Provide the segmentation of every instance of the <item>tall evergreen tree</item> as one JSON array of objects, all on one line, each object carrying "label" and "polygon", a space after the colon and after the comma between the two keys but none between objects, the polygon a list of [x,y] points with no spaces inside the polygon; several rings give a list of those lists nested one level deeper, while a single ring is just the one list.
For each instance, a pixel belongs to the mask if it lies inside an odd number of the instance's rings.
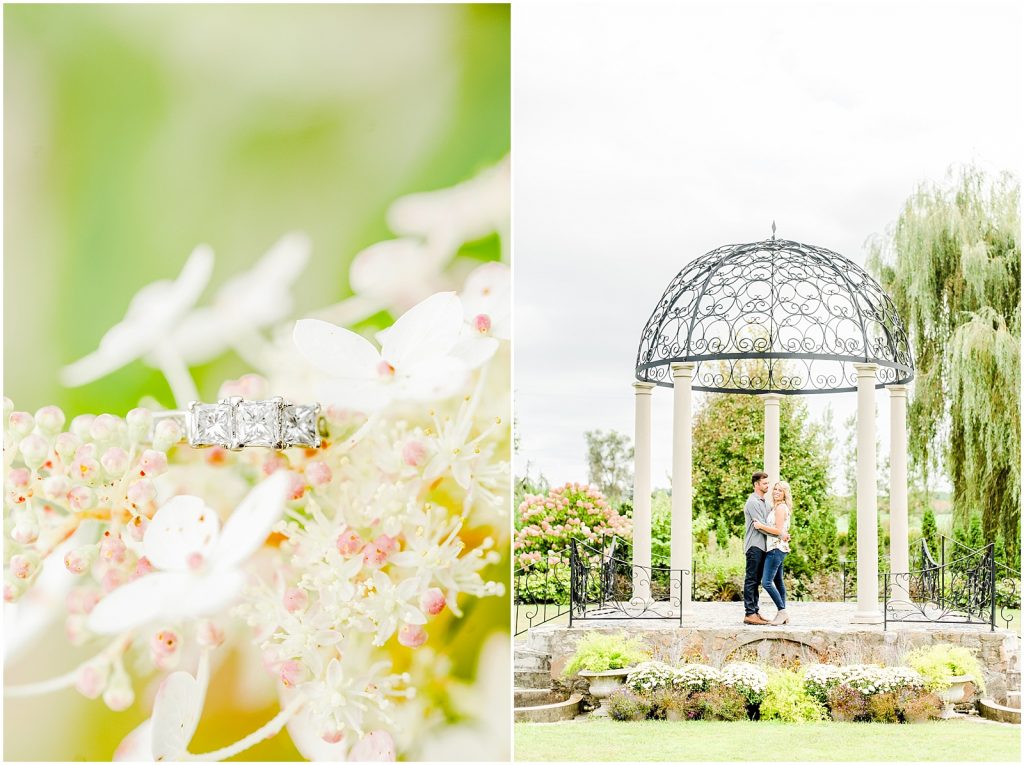
[{"label": "tall evergreen tree", "polygon": [[893,299],[908,328],[917,371],[914,393],[908,411],[910,457],[919,471],[942,470],[952,483],[955,525],[963,528],[974,511],[981,511],[985,536],[993,539],[998,530],[1019,555],[1020,493],[1020,317],[1019,182],[1008,173],[993,179],[974,168],[966,168],[945,187],[923,183],[907,201],[892,232],[872,242],[869,264]]}]

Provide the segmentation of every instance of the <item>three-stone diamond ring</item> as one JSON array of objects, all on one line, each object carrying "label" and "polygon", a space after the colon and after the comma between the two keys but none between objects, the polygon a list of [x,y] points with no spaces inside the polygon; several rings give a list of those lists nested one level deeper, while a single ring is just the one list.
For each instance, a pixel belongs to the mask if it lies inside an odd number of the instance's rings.
[{"label": "three-stone diamond ring", "polygon": [[193,447],[219,446],[235,450],[245,447],[259,446],[280,449],[291,447],[319,448],[321,441],[319,425],[320,404],[298,405],[289,403],[278,397],[267,400],[245,400],[239,397],[230,397],[213,404],[192,402],[186,412],[180,410],[161,412],[154,416],[154,426],[162,419],[176,419],[182,427],[188,444]]}]

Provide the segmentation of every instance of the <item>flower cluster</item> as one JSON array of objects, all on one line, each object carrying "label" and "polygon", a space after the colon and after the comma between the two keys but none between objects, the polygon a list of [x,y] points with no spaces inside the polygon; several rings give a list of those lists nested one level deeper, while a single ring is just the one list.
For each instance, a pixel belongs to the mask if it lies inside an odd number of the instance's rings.
[{"label": "flower cluster", "polygon": [[636,667],[627,677],[625,683],[629,688],[638,693],[651,693],[655,691],[671,687],[677,675],[677,670],[669,665],[658,661],[648,661]]},{"label": "flower cluster", "polygon": [[575,483],[569,483],[540,496],[528,496],[518,508],[517,531],[514,542],[517,563],[521,565],[542,562],[552,565],[568,562],[569,539],[575,538],[595,547],[600,547],[605,539],[615,535],[625,538],[631,537],[631,521],[609,505],[601,493],[593,486]]},{"label": "flower cluster", "polygon": [[768,678],[767,674],[760,666],[747,662],[732,662],[724,666],[721,671],[721,682],[725,685],[735,689],[742,694],[749,704],[756,704],[760,702],[767,688]]},{"label": "flower cluster", "polygon": [[813,665],[807,668],[804,677],[804,685],[810,695],[823,702],[827,699],[829,691],[838,686],[846,686],[866,695],[870,695],[907,689],[916,691],[924,688],[924,679],[917,671],[906,667],[886,667],[859,664],[843,666],[823,665]]},{"label": "flower cluster", "polygon": [[[258,656],[282,711],[258,732],[202,759],[227,759],[286,727],[302,755],[310,759],[391,759],[443,752],[447,716],[486,719],[486,703],[473,711],[416,690],[454,684],[444,653],[447,638],[469,599],[504,594],[488,568],[500,563],[509,498],[509,271],[503,263],[465,264],[453,276],[444,269],[466,239],[504,230],[507,208],[507,163],[459,187],[399,200],[391,220],[400,238],[359,253],[352,265],[353,297],[296,323],[283,321],[293,308],[289,290],[307,260],[310,243],[302,234],[287,235],[248,272],[225,283],[209,307],[194,307],[212,271],[212,251],[197,247],[178,279],[148,286],[135,296],[124,319],[105,335],[98,350],[63,370],[68,385],[85,384],[139,357],[164,371],[179,406],[199,397],[186,367],[234,348],[257,372],[223,384],[219,395],[262,400],[272,395],[324,405],[321,448],[192,449],[181,446],[182,424],[157,415],[155,402],[120,417],[82,415],[69,422],[56,406],[21,413],[5,398],[4,464],[5,600],[13,604],[7,649],[16,657],[60,602],[70,643],[107,638],[96,656],[61,677],[4,689],[8,697],[29,696],[71,686],[119,711],[134,704],[137,682],[159,681],[151,717],[126,738],[117,754],[120,758],[182,760],[203,712],[214,651],[226,643],[243,656]],[[370,340],[343,326],[384,310],[395,312],[395,322]],[[426,259],[416,266],[426,279],[409,281],[410,252]],[[255,331],[270,326],[272,341]]]},{"label": "flower cluster", "polygon": [[673,688],[689,692],[700,691],[705,691],[723,682],[722,671],[710,666],[694,663],[689,663],[683,665],[675,670],[675,675],[673,679]]}]

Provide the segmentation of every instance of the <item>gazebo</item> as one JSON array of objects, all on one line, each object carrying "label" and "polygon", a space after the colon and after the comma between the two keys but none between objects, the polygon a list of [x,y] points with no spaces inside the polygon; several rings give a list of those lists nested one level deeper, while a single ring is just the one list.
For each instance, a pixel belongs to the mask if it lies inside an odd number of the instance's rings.
[{"label": "gazebo", "polygon": [[[909,571],[906,435],[906,394],[915,369],[905,327],[890,298],[868,273],[845,257],[827,249],[777,238],[765,241],[721,246],[686,265],[671,281],[644,327],[635,363],[635,447],[633,571],[651,570],[651,396],[655,386],[673,388],[671,569],[681,571],[678,601],[682,616],[692,615],[692,391],[760,395],[765,406],[763,467],[772,481],[780,479],[780,396],[857,392],[857,607],[852,623],[879,624],[883,618],[879,605],[875,425],[875,389],[888,388],[891,411],[890,465],[890,564],[893,574]],[[634,599],[650,601],[650,576],[634,574]]]}]

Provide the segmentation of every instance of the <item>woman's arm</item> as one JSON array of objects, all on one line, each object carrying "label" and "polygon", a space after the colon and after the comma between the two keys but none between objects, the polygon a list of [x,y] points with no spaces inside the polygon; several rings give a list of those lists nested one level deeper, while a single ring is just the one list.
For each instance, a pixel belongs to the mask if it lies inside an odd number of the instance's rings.
[{"label": "woman's arm", "polygon": [[753,523],[755,528],[767,534],[780,537],[784,534],[781,529],[785,524],[788,512],[788,510],[785,505],[778,505],[775,509],[776,522],[777,526],[775,527],[758,522]]}]

